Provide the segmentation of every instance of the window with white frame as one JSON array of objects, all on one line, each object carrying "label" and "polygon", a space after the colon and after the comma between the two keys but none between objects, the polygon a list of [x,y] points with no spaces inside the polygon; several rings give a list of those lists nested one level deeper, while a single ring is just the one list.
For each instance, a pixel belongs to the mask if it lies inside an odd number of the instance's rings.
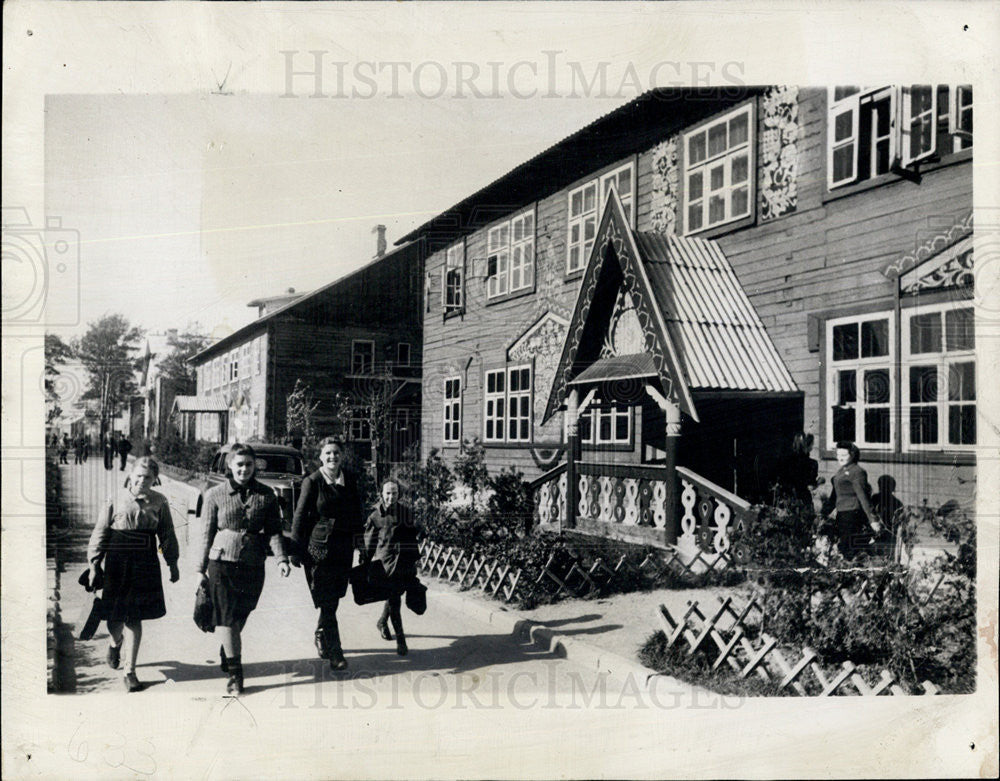
[{"label": "window with white frame", "polygon": [[904,412],[903,443],[905,449],[953,449],[970,448],[976,444],[975,328],[972,304],[949,303],[935,306],[921,306],[903,311],[903,408]]},{"label": "window with white frame", "polygon": [[254,422],[252,432],[258,436],[263,438],[263,421],[260,412],[260,405],[258,404],[253,406],[253,418]]},{"label": "window with white frame", "polygon": [[360,406],[351,408],[351,415],[349,429],[351,441],[371,441],[370,408]]},{"label": "window with white frame", "polygon": [[368,340],[352,340],[351,374],[371,374],[374,369],[374,341]]},{"label": "window with white frame", "polygon": [[242,346],[241,353],[241,363],[244,368],[245,376],[249,377],[252,371],[251,366],[251,350],[252,346],[251,342],[247,342]]},{"label": "window with white frame", "polygon": [[754,201],[754,112],[752,103],[741,107],[684,134],[684,199],[685,233],[692,233],[746,217],[751,214]]},{"label": "window with white frame", "polygon": [[830,189],[874,178],[900,167],[904,168],[969,147],[972,143],[972,89],[968,86],[926,85],[855,87],[834,87],[829,90],[827,133],[827,176]]},{"label": "window with white frame", "polygon": [[410,364],[411,344],[401,342],[397,344],[397,350],[396,363],[400,366],[409,366]]},{"label": "window with white frame", "polygon": [[534,243],[535,239],[534,222],[534,209],[519,214],[507,221],[489,229],[487,236],[487,298],[493,298],[531,288],[534,283]]},{"label": "window with white frame", "polygon": [[447,444],[457,444],[461,442],[462,403],[461,398],[461,381],[459,377],[444,379],[444,394],[443,441]]},{"label": "window with white frame", "polygon": [[263,337],[258,337],[254,342],[254,352],[255,374],[260,375],[262,368],[262,347]]},{"label": "window with white frame", "polygon": [[484,442],[519,442],[530,441],[532,425],[531,402],[531,366],[516,366],[503,369],[492,370],[485,372],[484,417]]},{"label": "window with white frame", "polygon": [[211,387],[214,389],[219,387],[221,383],[221,379],[220,358],[215,358],[211,363]]},{"label": "window with white frame", "polygon": [[238,349],[232,351],[229,356],[230,364],[230,372],[229,379],[231,382],[239,379],[239,353]]},{"label": "window with white frame", "polygon": [[614,188],[623,204],[630,223],[634,228],[635,176],[634,163],[630,162],[570,191],[568,198],[567,269],[567,273],[572,273],[583,269],[589,259],[594,242],[600,216],[599,211],[610,189]]},{"label": "window with white frame", "polygon": [[828,447],[834,447],[837,441],[848,440],[869,448],[890,448],[892,441],[892,412],[896,397],[894,385],[892,351],[894,329],[892,319],[887,312],[853,317],[828,320],[826,327],[827,361],[827,429]]},{"label": "window with white frame", "polygon": [[445,312],[462,310],[464,303],[464,242],[460,242],[447,249],[443,273],[442,296],[442,305]]},{"label": "window with white frame", "polygon": [[601,404],[596,398],[579,419],[579,431],[580,441],[587,444],[627,444],[631,442],[632,419],[632,409],[628,405],[610,404]]}]

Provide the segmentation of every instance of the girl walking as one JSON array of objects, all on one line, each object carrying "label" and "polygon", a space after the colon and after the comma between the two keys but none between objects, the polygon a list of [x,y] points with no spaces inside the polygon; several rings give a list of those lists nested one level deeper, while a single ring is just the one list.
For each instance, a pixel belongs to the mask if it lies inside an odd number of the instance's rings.
[{"label": "girl walking", "polygon": [[168,566],[172,583],[180,579],[177,564],[179,552],[167,498],[151,488],[159,473],[158,463],[147,456],[136,460],[125,484],[108,503],[95,525],[88,547],[89,582],[95,584],[102,561],[104,566],[104,586],[102,599],[106,607],[106,618],[111,640],[107,653],[108,664],[115,670],[120,667],[122,651],[125,650],[124,683],[128,692],[139,691],[143,685],[136,677],[135,668],[142,632],[142,621],[160,618],[166,614],[156,540]]},{"label": "girl walking", "polygon": [[227,691],[232,694],[241,694],[244,688],[241,633],[249,615],[256,607],[263,588],[268,543],[276,558],[280,575],[286,578],[290,571],[281,530],[280,508],[273,490],[254,479],[256,454],[248,444],[233,445],[228,460],[230,479],[206,492],[203,510],[205,521],[198,560],[198,570],[207,582],[213,606],[214,621],[221,634],[220,658],[222,670],[228,674]]}]

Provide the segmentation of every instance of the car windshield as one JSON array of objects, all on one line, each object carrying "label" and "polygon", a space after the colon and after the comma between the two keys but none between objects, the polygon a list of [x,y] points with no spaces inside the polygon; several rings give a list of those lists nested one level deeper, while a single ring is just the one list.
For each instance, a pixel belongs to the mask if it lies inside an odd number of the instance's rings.
[{"label": "car windshield", "polygon": [[297,457],[292,455],[278,454],[260,454],[256,456],[255,463],[257,472],[294,474],[298,475],[302,474],[301,460]]}]

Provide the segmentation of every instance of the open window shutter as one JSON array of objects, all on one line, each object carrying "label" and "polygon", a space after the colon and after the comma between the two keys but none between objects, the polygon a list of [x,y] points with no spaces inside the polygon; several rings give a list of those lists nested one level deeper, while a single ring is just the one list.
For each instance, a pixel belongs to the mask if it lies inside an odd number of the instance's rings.
[{"label": "open window shutter", "polygon": [[948,108],[948,133],[964,138],[971,139],[972,134],[962,128],[960,122],[961,96],[971,93],[971,86],[967,85],[954,85],[949,89]]},{"label": "open window shutter", "polygon": [[851,183],[857,179],[858,159],[859,114],[859,102],[856,95],[830,107],[828,119],[827,162],[828,186],[831,189]]},{"label": "open window shutter", "polygon": [[[899,125],[900,129],[901,162],[904,167],[928,158],[935,154],[937,137],[936,127],[937,123],[937,90],[932,86],[930,90],[931,102],[929,114],[924,113],[924,119],[914,129],[915,121],[922,115],[914,113],[914,87],[901,87],[900,112],[900,119]],[[925,121],[930,127],[929,141],[926,146],[922,142],[919,131]]]}]

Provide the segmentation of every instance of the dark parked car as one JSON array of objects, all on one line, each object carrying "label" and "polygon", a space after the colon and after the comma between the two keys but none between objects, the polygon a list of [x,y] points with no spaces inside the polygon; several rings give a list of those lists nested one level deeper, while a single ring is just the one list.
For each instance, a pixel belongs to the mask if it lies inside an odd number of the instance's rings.
[{"label": "dark parked car", "polygon": [[[259,482],[272,488],[278,498],[285,530],[290,531],[292,515],[298,498],[300,486],[303,478],[307,474],[302,455],[297,449],[284,445],[261,443],[249,443],[256,455],[255,477]],[[227,460],[233,444],[227,444],[222,446],[213,458],[209,471],[209,479],[216,484],[228,478]]]}]

